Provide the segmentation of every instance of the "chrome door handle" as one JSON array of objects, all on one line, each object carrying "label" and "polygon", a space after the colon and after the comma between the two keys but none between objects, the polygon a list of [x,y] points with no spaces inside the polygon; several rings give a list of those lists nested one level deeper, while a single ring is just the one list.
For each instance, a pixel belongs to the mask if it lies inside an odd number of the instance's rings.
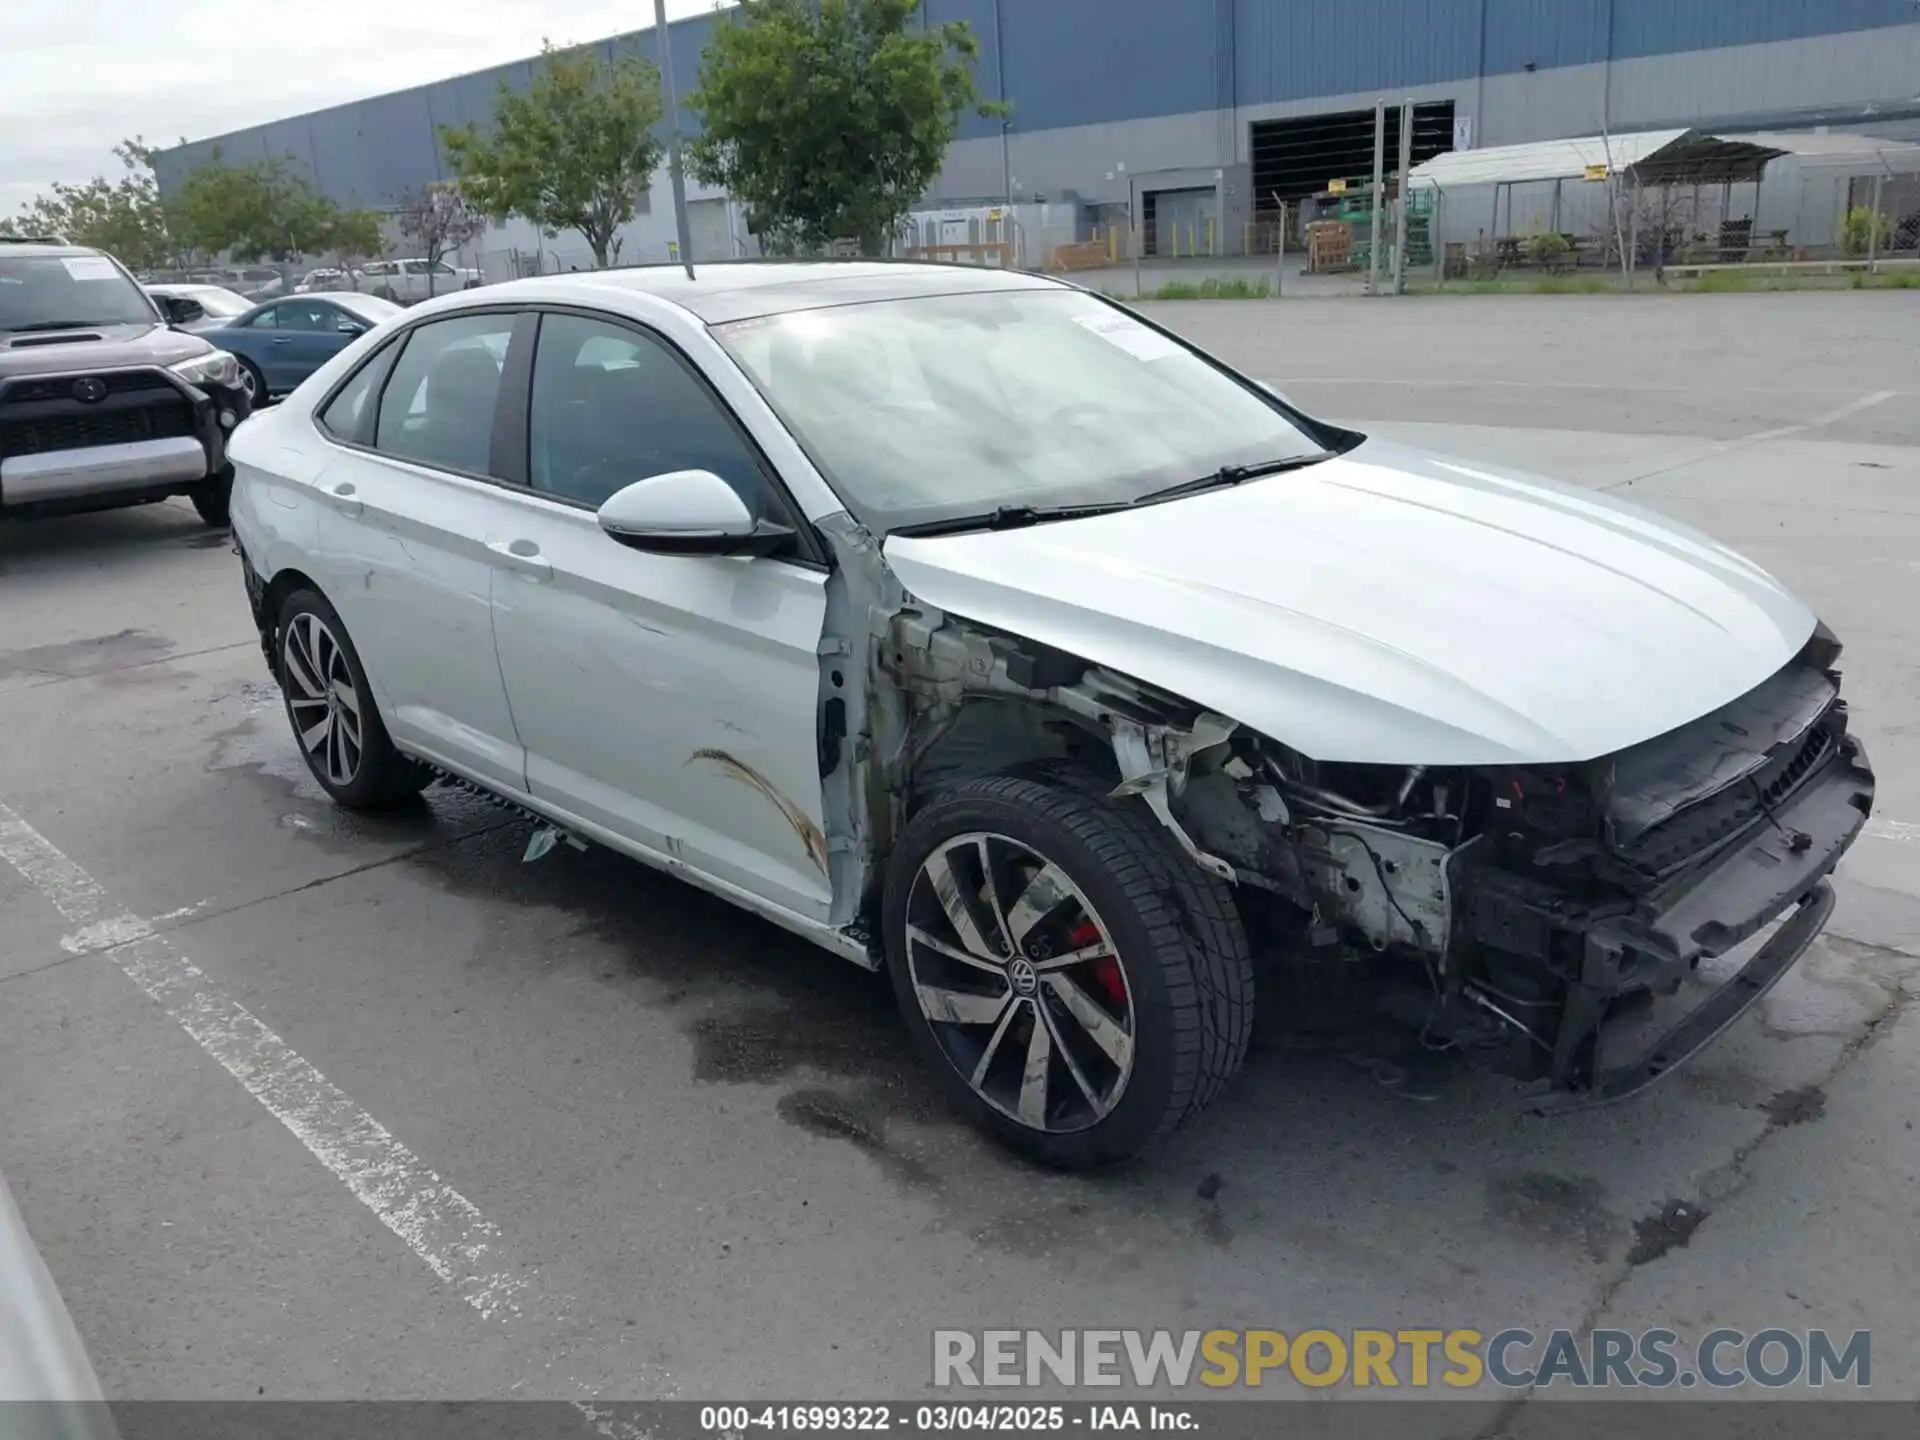
[{"label": "chrome door handle", "polygon": [[272,338],[271,343],[274,345],[286,345],[292,343],[292,336],[277,336]]},{"label": "chrome door handle", "polygon": [[489,541],[486,547],[500,566],[517,572],[537,581],[551,579],[553,566],[542,556],[537,543],[524,539]]},{"label": "chrome door handle", "polygon": [[323,487],[319,492],[322,499],[333,508],[349,516],[358,516],[362,511],[363,505],[357,494],[357,488],[350,482],[341,482],[330,487]]}]

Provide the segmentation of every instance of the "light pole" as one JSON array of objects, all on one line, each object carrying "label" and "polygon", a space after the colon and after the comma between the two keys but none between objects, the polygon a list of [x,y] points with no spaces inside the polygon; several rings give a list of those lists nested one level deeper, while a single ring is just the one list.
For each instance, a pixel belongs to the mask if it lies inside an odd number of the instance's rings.
[{"label": "light pole", "polygon": [[680,257],[689,280],[695,276],[686,208],[681,136],[672,66],[671,47],[665,11],[665,0],[654,0],[656,45],[659,58],[664,104],[669,124],[671,192]]}]

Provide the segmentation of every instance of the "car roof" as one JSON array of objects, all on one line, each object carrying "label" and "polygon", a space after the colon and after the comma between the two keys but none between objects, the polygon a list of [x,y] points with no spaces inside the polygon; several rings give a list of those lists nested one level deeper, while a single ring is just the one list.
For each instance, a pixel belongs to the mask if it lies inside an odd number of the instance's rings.
[{"label": "car roof", "polygon": [[830,306],[963,293],[1072,288],[1050,278],[1015,270],[969,265],[902,261],[842,260],[838,261],[730,261],[696,265],[690,280],[683,265],[651,265],[527,278],[467,293],[490,302],[575,292],[575,286],[645,292],[674,303],[709,324]]}]

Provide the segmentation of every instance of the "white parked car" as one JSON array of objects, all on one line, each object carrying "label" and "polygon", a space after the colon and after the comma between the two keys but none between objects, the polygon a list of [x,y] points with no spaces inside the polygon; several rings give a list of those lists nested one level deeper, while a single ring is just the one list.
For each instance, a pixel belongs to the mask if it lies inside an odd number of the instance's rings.
[{"label": "white parked car", "polygon": [[[236,436],[233,522],[260,637],[313,775],[344,806],[391,805],[442,779],[501,796],[565,832],[670,871],[892,979],[912,1033],[963,1108],[1004,1139],[1055,1164],[1085,1165],[1129,1155],[1197,1112],[1238,1069],[1253,1021],[1257,964],[1339,971],[1356,997],[1407,1017],[1426,1043],[1507,1048],[1536,1065],[1548,1106],[1609,1101],[1642,1088],[1713,1038],[1801,955],[1833,905],[1827,878],[1867,819],[1874,780],[1839,695],[1836,640],[1801,603],[1740,554],[1602,495],[1397,447],[1305,416],[1259,384],[1103,298],[1040,276],[932,265],[830,264],[637,269],[525,280],[431,302],[360,340]],[[1787,917],[1731,982],[1706,994],[1695,967]]]},{"label": "white parked car", "polygon": [[345,271],[337,268],[320,268],[308,272],[294,285],[294,294],[350,290],[354,288],[355,279]]},{"label": "white parked car", "polygon": [[445,262],[420,259],[369,261],[357,270],[358,288],[390,301],[411,305],[434,297],[480,286],[484,282],[481,272],[475,269],[456,267]]}]

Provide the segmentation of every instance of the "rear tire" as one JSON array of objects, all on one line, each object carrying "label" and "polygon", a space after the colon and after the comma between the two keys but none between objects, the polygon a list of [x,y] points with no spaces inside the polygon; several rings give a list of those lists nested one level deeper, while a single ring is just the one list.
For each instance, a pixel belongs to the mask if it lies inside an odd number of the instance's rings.
[{"label": "rear tire", "polygon": [[187,494],[200,518],[209,526],[223,529],[230,524],[230,503],[234,475],[231,466],[224,466],[221,470],[194,486]]},{"label": "rear tire", "polygon": [[305,588],[291,592],[281,606],[275,628],[275,670],[294,737],[313,777],[336,803],[353,810],[370,811],[392,808],[413,798],[433,779],[429,770],[398,752],[385,729],[359,657],[339,616],[321,594]]},{"label": "rear tire", "polygon": [[1239,917],[1226,886],[1193,866],[1143,804],[1048,780],[995,775],[965,782],[928,804],[906,827],[888,865],[882,925],[891,977],[909,1029],[958,1109],[1002,1142],[1050,1166],[1082,1170],[1130,1158],[1198,1113],[1238,1071],[1254,1022],[1253,968]]}]

